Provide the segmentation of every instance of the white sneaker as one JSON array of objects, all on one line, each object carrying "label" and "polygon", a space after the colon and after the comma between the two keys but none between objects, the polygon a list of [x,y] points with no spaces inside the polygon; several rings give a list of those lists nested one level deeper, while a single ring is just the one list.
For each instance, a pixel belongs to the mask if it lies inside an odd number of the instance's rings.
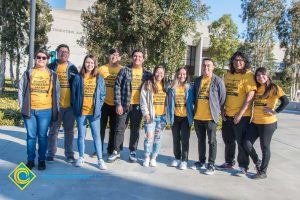
[{"label": "white sneaker", "polygon": [[145,167],[149,167],[150,162],[150,158],[148,157],[147,159],[146,157],[143,163],[144,168]]},{"label": "white sneaker", "polygon": [[178,167],[179,166],[181,161],[176,159],[174,159],[171,164],[171,167]]},{"label": "white sneaker", "polygon": [[98,160],[98,166],[100,170],[106,170],[107,168],[107,167],[103,159],[99,159],[101,160]]},{"label": "white sneaker", "polygon": [[79,160],[78,158],[75,164],[76,167],[82,167],[84,165],[85,159],[83,157],[79,157]]},{"label": "white sneaker", "polygon": [[182,170],[188,169],[187,168],[187,163],[188,162],[184,161],[180,163],[179,169]]},{"label": "white sneaker", "polygon": [[150,166],[152,167],[156,167],[157,165],[156,160],[155,159],[151,159],[150,162]]}]

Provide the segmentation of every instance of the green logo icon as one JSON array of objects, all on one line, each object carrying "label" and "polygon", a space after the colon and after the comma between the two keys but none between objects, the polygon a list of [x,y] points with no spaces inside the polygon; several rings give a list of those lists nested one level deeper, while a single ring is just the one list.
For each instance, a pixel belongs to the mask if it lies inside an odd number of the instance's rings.
[{"label": "green logo icon", "polygon": [[20,190],[24,190],[36,177],[36,176],[22,161],[8,176],[8,177],[15,185],[19,187]]}]

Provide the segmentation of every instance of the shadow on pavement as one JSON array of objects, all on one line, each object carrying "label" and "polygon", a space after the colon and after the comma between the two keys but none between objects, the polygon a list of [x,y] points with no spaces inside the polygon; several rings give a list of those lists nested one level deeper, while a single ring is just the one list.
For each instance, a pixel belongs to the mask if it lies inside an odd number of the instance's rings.
[{"label": "shadow on pavement", "polygon": [[[90,162],[87,167],[81,168],[76,168],[71,164],[64,162],[64,156],[57,155],[53,164],[47,164],[47,169],[44,171],[38,171],[35,167],[33,171],[38,177],[23,191],[17,188],[7,177],[8,173],[13,170],[10,165],[2,166],[0,176],[1,181],[0,186],[0,199],[81,199],[120,199],[124,200],[129,199],[141,199],[145,200],[149,199],[199,199],[218,199],[213,197],[185,192],[184,186],[180,191],[160,184],[151,184],[151,181],[158,179],[157,174],[153,174],[149,170],[136,165],[131,165],[127,172],[122,169],[119,171],[110,165],[108,171],[101,171],[97,169],[94,162]],[[21,132],[0,129],[0,133],[1,159],[7,162],[12,162],[17,165],[22,161],[26,161],[26,134]],[[159,155],[158,162],[168,165],[172,159],[172,156]],[[87,151],[92,152],[90,148],[94,149],[92,140],[86,140]],[[122,158],[126,160],[129,152],[128,148],[124,148],[122,152]],[[143,151],[137,150],[137,156],[143,158]],[[139,179],[137,175],[142,172],[143,178]],[[10,139],[2,139],[4,134]],[[135,171],[135,167],[138,167],[138,171]],[[60,141],[59,146],[63,145]]]}]

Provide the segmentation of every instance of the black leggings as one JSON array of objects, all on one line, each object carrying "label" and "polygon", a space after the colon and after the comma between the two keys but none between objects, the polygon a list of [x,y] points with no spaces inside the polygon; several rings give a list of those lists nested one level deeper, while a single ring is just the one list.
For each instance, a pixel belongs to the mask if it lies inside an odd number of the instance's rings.
[{"label": "black leggings", "polygon": [[190,128],[189,124],[188,119],[187,117],[183,117],[175,116],[174,114],[174,121],[172,126],[173,144],[173,149],[174,155],[177,160],[186,161],[187,163],[188,159],[189,145],[190,132]]},{"label": "black leggings", "polygon": [[267,124],[259,124],[251,123],[249,128],[246,133],[246,135],[244,141],[244,148],[250,156],[254,163],[257,164],[257,163],[259,159],[257,154],[253,146],[253,145],[259,136],[260,139],[260,143],[262,154],[262,161],[260,170],[263,174],[267,172],[267,168],[270,160],[271,154],[270,149],[270,145],[273,134],[277,128],[277,122],[273,122],[275,123]]}]

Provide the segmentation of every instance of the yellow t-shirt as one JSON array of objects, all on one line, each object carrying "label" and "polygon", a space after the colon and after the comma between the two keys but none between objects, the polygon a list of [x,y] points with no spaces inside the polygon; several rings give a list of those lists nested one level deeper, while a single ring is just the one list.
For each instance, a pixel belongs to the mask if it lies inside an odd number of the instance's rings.
[{"label": "yellow t-shirt", "polygon": [[31,108],[37,110],[50,109],[52,106],[52,89],[53,87],[50,78],[50,74],[48,70],[44,70],[34,69],[32,71],[31,77],[31,81],[30,85],[31,89]]},{"label": "yellow t-shirt", "polygon": [[[253,73],[251,71],[247,71],[245,74],[237,73],[232,74],[229,72],[226,74],[224,80],[226,88],[226,98],[225,109],[226,115],[232,117],[238,113],[242,107],[246,98],[247,94],[251,91],[255,91],[256,89],[256,84],[255,82]],[[251,116],[251,106],[249,105],[243,116]]]},{"label": "yellow t-shirt", "polygon": [[131,104],[140,104],[140,89],[142,82],[142,77],[143,69],[141,68],[132,68],[132,89],[131,100]]},{"label": "yellow t-shirt", "polygon": [[82,110],[82,115],[93,115],[94,107],[94,96],[96,85],[96,77],[89,76],[85,76],[87,77],[84,77],[84,96]]},{"label": "yellow t-shirt", "polygon": [[276,122],[277,120],[276,116],[274,115],[271,116],[264,113],[263,110],[266,107],[268,107],[274,110],[276,106],[277,102],[279,98],[285,95],[284,91],[278,85],[278,91],[276,96],[273,95],[273,91],[270,91],[270,92],[267,98],[261,99],[263,98],[259,98],[264,94],[265,90],[265,85],[263,85],[259,87],[255,95],[254,99],[254,103],[253,118],[252,122],[258,124],[270,124]]},{"label": "yellow t-shirt", "polygon": [[163,87],[162,83],[158,84],[157,83],[158,88],[158,92],[153,94],[153,102],[155,111],[155,115],[158,116],[164,115],[165,113],[165,106],[166,94],[164,90],[163,91]]},{"label": "yellow t-shirt", "polygon": [[175,106],[175,113],[173,113],[177,116],[181,117],[185,117],[187,116],[186,105],[185,86],[178,86],[176,89]]},{"label": "yellow t-shirt", "polygon": [[119,72],[122,67],[121,65],[114,67],[110,67],[109,63],[98,68],[98,71],[101,76],[105,79],[106,88],[106,92],[105,103],[112,106],[114,105],[114,90],[115,80]]},{"label": "yellow t-shirt", "polygon": [[66,64],[59,64],[57,68],[56,74],[57,73],[60,84],[60,107],[63,108],[68,108],[71,106],[70,101],[71,97],[70,96],[70,88],[69,83],[67,77],[67,69],[68,65]]},{"label": "yellow t-shirt", "polygon": [[197,109],[195,113],[194,119],[199,120],[212,120],[212,119],[209,102],[209,96],[211,80],[211,77],[204,77],[204,75],[201,81],[200,91],[197,100]]}]

